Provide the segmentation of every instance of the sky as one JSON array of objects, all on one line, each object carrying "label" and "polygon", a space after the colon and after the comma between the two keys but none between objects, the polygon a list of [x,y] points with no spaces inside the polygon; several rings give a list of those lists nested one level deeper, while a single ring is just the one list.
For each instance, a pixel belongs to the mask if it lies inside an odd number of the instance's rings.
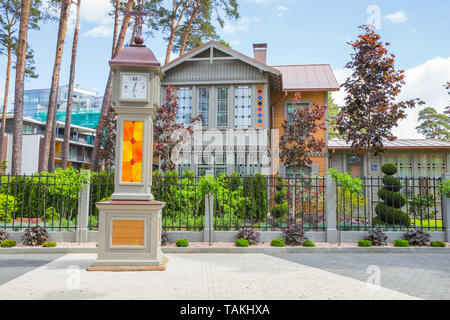
[{"label": "sky", "polygon": [[[408,111],[408,118],[400,122],[394,133],[400,138],[422,138],[415,130],[418,111],[425,107],[433,107],[441,112],[450,104],[450,98],[443,86],[450,78],[450,44],[448,31],[450,27],[450,0],[423,1],[383,0],[238,0],[240,17],[237,21],[227,21],[223,28],[218,28],[219,35],[235,49],[249,56],[253,56],[252,43],[268,43],[267,59],[268,65],[305,64],[325,63],[331,65],[340,84],[350,74],[344,67],[350,58],[351,48],[346,42],[356,39],[359,25],[370,23],[375,25],[383,40],[391,43],[389,50],[396,55],[396,67],[406,71],[406,83],[400,95],[400,99],[420,98],[426,102],[425,106]],[[102,96],[109,70],[108,63],[110,58],[113,27],[112,7],[109,0],[82,0],[80,33],[75,81],[83,89],[97,89]],[[58,24],[48,23],[41,26],[41,30],[29,32],[29,41],[35,52],[36,67],[40,78],[25,81],[25,89],[49,88],[50,84],[55,54]],[[68,83],[75,13],[72,9],[62,63],[60,85]],[[158,32],[151,37],[146,35],[145,44],[152,49],[158,59],[163,62],[167,44],[162,38],[162,34]],[[3,97],[6,59],[0,56],[0,95]],[[346,94],[342,91],[332,94],[336,102],[341,105]],[[13,83],[9,93],[12,100],[14,87]]]}]

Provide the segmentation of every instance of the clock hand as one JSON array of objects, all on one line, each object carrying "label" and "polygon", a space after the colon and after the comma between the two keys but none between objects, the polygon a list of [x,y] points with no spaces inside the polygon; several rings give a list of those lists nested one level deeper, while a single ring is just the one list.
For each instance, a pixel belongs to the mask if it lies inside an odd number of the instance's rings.
[{"label": "clock hand", "polygon": [[135,93],[136,85],[138,83],[135,82],[133,89],[133,93]]}]

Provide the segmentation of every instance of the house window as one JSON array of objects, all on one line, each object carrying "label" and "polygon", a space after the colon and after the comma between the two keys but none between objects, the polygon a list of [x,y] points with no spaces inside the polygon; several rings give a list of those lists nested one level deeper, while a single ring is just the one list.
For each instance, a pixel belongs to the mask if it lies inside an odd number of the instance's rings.
[{"label": "house window", "polygon": [[227,118],[228,106],[228,89],[226,88],[218,88],[217,91],[217,126],[220,127],[226,127],[228,124]]},{"label": "house window", "polygon": [[200,88],[199,91],[199,114],[202,115],[202,125],[204,126],[208,126],[209,124],[209,88]]},{"label": "house window", "polygon": [[235,128],[251,128],[251,91],[250,87],[246,86],[240,86],[235,88]]},{"label": "house window", "polygon": [[177,121],[180,123],[188,124],[190,123],[192,107],[192,89],[188,87],[181,87],[183,88],[178,88],[177,93],[178,113],[177,117]]},{"label": "house window", "polygon": [[418,154],[418,165],[419,177],[434,177],[438,178],[444,173],[446,169],[445,164],[445,154],[428,154],[430,155],[422,154]]},{"label": "house window", "polygon": [[287,102],[286,105],[285,117],[288,118],[289,124],[292,124],[293,120],[292,118],[292,114],[294,111],[296,107],[306,107],[310,106],[310,103],[308,102],[301,102],[295,106],[293,102]]}]

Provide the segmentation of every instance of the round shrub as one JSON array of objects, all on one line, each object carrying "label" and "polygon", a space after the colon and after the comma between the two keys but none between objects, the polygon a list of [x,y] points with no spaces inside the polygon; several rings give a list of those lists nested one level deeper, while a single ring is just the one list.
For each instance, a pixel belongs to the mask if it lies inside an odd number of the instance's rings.
[{"label": "round shrub", "polygon": [[256,230],[251,226],[242,226],[239,232],[236,237],[236,239],[244,239],[248,240],[251,245],[255,244],[259,242],[260,234],[260,232]]},{"label": "round shrub", "polygon": [[38,225],[31,228],[26,229],[24,235],[22,236],[22,240],[23,244],[28,245],[34,246],[41,245],[48,240],[48,233],[45,227],[42,227]]},{"label": "round shrub", "polygon": [[56,247],[57,245],[57,243],[52,241],[53,242],[44,242],[42,246],[45,247]]},{"label": "round shrub", "polygon": [[188,247],[189,244],[187,239],[178,239],[176,242],[176,246],[179,247]]},{"label": "round shrub", "polygon": [[401,183],[399,179],[389,175],[385,175],[382,179],[382,182],[384,186],[384,188],[390,191],[396,192],[400,190],[401,188]]},{"label": "round shrub", "polygon": [[11,240],[5,239],[7,240],[3,240],[0,245],[1,247],[8,248],[16,246],[16,240]]},{"label": "round shrub", "polygon": [[393,175],[398,172],[397,166],[393,163],[389,162],[382,165],[381,170],[384,174],[389,175]]},{"label": "round shrub", "polygon": [[371,243],[372,245],[377,246],[385,245],[386,243],[387,238],[388,238],[381,229],[373,229],[368,231],[369,234],[368,239]]},{"label": "round shrub", "polygon": [[372,244],[371,243],[369,240],[359,240],[358,243],[358,247],[371,247]]},{"label": "round shrub", "polygon": [[404,195],[403,195],[398,192],[394,192],[387,190],[384,188],[380,188],[377,193],[377,194],[387,205],[392,207],[399,208],[403,207],[406,203],[406,199]]},{"label": "round shrub", "polygon": [[164,229],[161,233],[161,243],[164,244],[168,242],[168,235],[167,231],[164,231]]},{"label": "round shrub", "polygon": [[0,242],[8,238],[8,234],[9,235],[7,231],[2,229],[0,231]]},{"label": "round shrub", "polygon": [[430,245],[433,247],[446,247],[446,243],[442,241],[431,241]]},{"label": "round shrub", "polygon": [[400,209],[396,208],[390,207],[383,203],[380,203],[376,205],[375,210],[378,216],[378,221],[382,222],[386,222],[390,224],[398,224],[404,226],[409,226],[411,225],[411,221],[407,213],[401,211]]},{"label": "round shrub", "polygon": [[271,241],[271,246],[278,247],[284,247],[285,245],[285,243],[283,239],[281,238],[276,238]]},{"label": "round shrub", "polygon": [[394,240],[394,246],[397,247],[409,247],[409,242],[410,241],[401,239],[398,239]]},{"label": "round shrub", "polygon": [[311,240],[308,240],[304,242],[303,245],[303,246],[308,247],[315,247],[314,241],[313,243]]},{"label": "round shrub", "polygon": [[245,239],[241,238],[236,240],[235,245],[239,247],[248,247],[249,245],[249,241]]},{"label": "round shrub", "polygon": [[431,234],[426,232],[421,229],[417,229],[415,230],[409,230],[404,234],[404,238],[409,241],[410,245],[425,246],[431,239]]}]

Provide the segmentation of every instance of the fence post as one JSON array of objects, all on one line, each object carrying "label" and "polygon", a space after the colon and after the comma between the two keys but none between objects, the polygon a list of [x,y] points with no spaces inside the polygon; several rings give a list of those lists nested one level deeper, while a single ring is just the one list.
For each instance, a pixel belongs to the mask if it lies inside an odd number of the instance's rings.
[{"label": "fence post", "polygon": [[[441,199],[442,208],[443,229],[445,233],[445,241],[448,242],[450,241],[450,230],[449,226],[450,220],[450,198],[443,194],[442,195],[442,201]],[[446,180],[450,179],[450,172],[449,172],[442,174],[442,180]]]},{"label": "fence post", "polygon": [[336,227],[337,223],[336,214],[337,210],[336,193],[336,186],[335,182],[329,173],[326,177],[326,191],[325,195],[326,209],[326,238],[327,242],[332,243],[337,243],[338,239],[338,236]]},{"label": "fence post", "polygon": [[213,222],[214,222],[213,218],[214,204],[213,200],[214,198],[212,194],[206,194],[205,197],[205,211],[204,228],[203,233],[204,231],[204,242],[207,242],[211,244],[214,240],[214,226]]},{"label": "fence post", "polygon": [[79,193],[78,202],[78,221],[76,233],[76,242],[80,243],[88,241],[88,232],[89,210],[89,201],[90,187],[90,183],[88,183],[83,190]]}]

